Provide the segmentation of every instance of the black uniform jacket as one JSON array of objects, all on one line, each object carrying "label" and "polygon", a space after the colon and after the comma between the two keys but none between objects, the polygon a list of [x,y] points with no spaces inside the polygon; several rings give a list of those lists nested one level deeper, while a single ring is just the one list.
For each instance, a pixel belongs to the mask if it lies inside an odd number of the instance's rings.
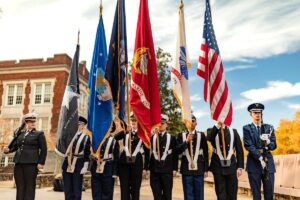
[{"label": "black uniform jacket", "polygon": [[[155,159],[153,152],[151,152],[150,160],[149,167],[150,171],[157,173],[173,173],[173,171],[177,171],[178,169],[178,161],[177,144],[176,139],[175,137],[171,135],[170,145],[169,150],[172,150],[172,153],[168,155],[164,161],[159,161]],[[166,147],[167,139],[167,132],[166,132],[162,135],[159,134],[160,152],[160,156],[162,157]],[[151,151],[153,150],[153,135],[151,138]]]},{"label": "black uniform jacket", "polygon": [[[194,175],[202,175],[205,173],[204,172],[208,171],[208,147],[206,138],[203,132],[197,132],[199,131],[196,132],[201,134],[200,150],[201,149],[203,153],[198,155],[197,163],[198,169],[196,170],[189,170],[189,165],[187,157],[184,155],[182,155],[181,160],[180,171],[182,175],[189,175],[187,176]],[[187,148],[189,152],[189,154],[191,154],[190,149],[190,144],[183,141],[182,134],[179,134],[177,138],[178,148],[178,154],[179,154],[183,153]],[[197,138],[197,134],[195,133],[193,137],[192,143],[193,145],[193,155],[195,155],[196,150]],[[182,133],[184,134],[188,135],[188,133]]]},{"label": "black uniform jacket", "polygon": [[[72,153],[73,157],[77,157],[77,160],[75,166],[74,172],[80,172],[84,165],[84,162],[89,162],[90,156],[90,148],[91,144],[89,135],[85,135],[85,136],[81,142],[80,144],[78,153],[82,152],[83,150],[83,155],[75,155],[75,150],[79,139],[81,134],[85,134],[83,133],[82,133],[78,135],[76,133],[75,137],[74,135],[75,139],[72,146]],[[68,164],[68,158],[67,156],[64,160],[62,167],[63,170],[67,170]]]},{"label": "black uniform jacket", "polygon": [[[235,151],[231,158],[231,165],[228,167],[222,167],[220,163],[220,160],[217,154],[213,152],[212,154],[211,161],[209,169],[211,171],[214,173],[219,173],[225,175],[234,174],[238,168],[244,168],[244,155],[241,140],[239,135],[236,129],[233,129],[234,135],[234,140],[233,147]],[[213,148],[217,148],[216,147],[215,139],[218,133],[219,136],[219,140],[221,152],[223,152],[222,140],[221,129],[219,129],[215,126],[212,128],[207,130],[207,140],[211,142]],[[228,150],[229,152],[231,138],[230,137],[230,132],[227,126],[224,128],[226,151],[226,155],[228,155]]]},{"label": "black uniform jacket", "polygon": [[[108,154],[112,155],[112,158],[108,160],[105,160],[106,162],[104,167],[103,176],[117,176],[118,174],[118,168],[119,150],[119,144],[114,138],[111,145],[109,149]],[[109,136],[109,137],[107,137],[101,147],[100,154],[100,158],[102,159],[104,158],[105,150],[109,140],[109,138],[113,136]],[[94,171],[95,173],[97,166],[97,160],[93,160],[92,162],[91,171]]]},{"label": "black uniform jacket", "polygon": [[[132,131],[131,134],[131,145],[132,153],[134,152],[140,140],[141,139],[137,136],[137,132]],[[143,146],[145,158],[145,163],[143,167],[144,169],[148,169],[145,167],[149,165],[149,151],[143,142],[141,146],[142,148]],[[126,134],[129,134],[124,131],[122,131],[115,135],[115,138],[117,141],[121,140],[123,141],[123,145],[125,146]],[[128,164],[126,161],[126,152],[124,151],[122,151],[120,155],[119,161],[119,164]],[[143,162],[142,152],[138,152],[136,156],[135,164],[142,162]]]},{"label": "black uniform jacket", "polygon": [[39,164],[44,165],[45,163],[46,158],[47,154],[47,145],[45,137],[44,132],[40,131],[35,131],[37,130],[33,129],[25,136],[26,131],[22,130],[21,130],[16,134],[14,140],[12,144],[10,144],[10,152],[15,152],[14,161],[15,164]]}]

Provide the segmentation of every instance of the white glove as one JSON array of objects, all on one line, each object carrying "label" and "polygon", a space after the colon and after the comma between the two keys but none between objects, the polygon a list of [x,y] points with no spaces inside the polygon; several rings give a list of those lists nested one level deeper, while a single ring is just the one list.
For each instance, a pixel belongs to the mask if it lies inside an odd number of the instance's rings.
[{"label": "white glove", "polygon": [[271,142],[269,138],[266,140],[266,144],[269,145]]},{"label": "white glove", "polygon": [[89,162],[84,162],[84,165],[82,169],[81,170],[80,174],[85,174],[86,173],[88,168]]},{"label": "white glove", "polygon": [[259,159],[263,170],[266,166],[266,162],[264,161],[262,155]]}]

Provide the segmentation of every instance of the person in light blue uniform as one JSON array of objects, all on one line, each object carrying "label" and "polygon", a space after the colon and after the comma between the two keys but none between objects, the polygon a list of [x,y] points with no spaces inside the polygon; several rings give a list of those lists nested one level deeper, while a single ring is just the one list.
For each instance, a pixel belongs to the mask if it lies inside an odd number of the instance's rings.
[{"label": "person in light blue uniform", "polygon": [[248,106],[248,110],[253,122],[243,127],[244,141],[244,146],[248,152],[246,168],[248,175],[250,185],[253,195],[254,200],[261,200],[261,182],[263,185],[264,200],[273,200],[274,190],[274,179],[275,167],[273,157],[271,151],[275,150],[277,146],[276,143],[276,139],[273,126],[268,124],[263,123],[262,114],[263,116],[264,105],[260,103],[255,103]]}]

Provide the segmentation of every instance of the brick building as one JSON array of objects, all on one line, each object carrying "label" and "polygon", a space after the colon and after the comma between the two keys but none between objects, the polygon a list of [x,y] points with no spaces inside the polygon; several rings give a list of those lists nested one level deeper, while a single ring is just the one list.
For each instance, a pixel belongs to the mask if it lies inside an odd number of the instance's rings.
[{"label": "brick building", "polygon": [[[66,54],[56,54],[53,58],[41,59],[23,59],[18,61],[14,60],[8,61],[0,61],[0,146],[7,144],[10,140],[12,136],[12,131],[20,125],[22,116],[23,114],[33,110],[38,114],[37,125],[37,129],[45,132],[47,138],[48,144],[50,148],[54,146],[57,130],[59,116],[61,104],[71,65],[72,59]],[[80,89],[81,93],[79,101],[79,114],[87,117],[88,91],[88,76],[89,74],[83,61],[79,67],[79,71]]]}]

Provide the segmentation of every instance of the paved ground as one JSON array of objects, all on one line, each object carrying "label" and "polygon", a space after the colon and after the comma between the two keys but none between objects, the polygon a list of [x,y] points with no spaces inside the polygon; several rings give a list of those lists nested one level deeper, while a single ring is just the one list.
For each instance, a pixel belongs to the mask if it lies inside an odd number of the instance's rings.
[{"label": "paved ground", "polygon": [[[64,200],[64,196],[62,192],[55,192],[50,188],[43,188],[41,189],[37,189],[36,192],[36,200]],[[0,182],[0,199],[11,200],[15,200],[15,195],[16,189],[12,187],[12,182]],[[183,195],[182,186],[180,178],[175,178],[174,180],[173,195],[173,200],[179,200],[183,199]],[[151,189],[149,184],[149,180],[145,180],[142,185],[141,192],[141,200],[151,200],[153,199]],[[205,199],[208,200],[215,200],[216,198],[213,187],[209,185],[205,185]],[[87,190],[86,192],[83,192],[83,200],[91,200],[92,198],[91,194],[91,190]],[[119,186],[115,186],[114,200],[115,199],[120,199],[120,193]],[[243,195],[239,195],[238,198],[240,200],[250,200],[251,198]]]}]

